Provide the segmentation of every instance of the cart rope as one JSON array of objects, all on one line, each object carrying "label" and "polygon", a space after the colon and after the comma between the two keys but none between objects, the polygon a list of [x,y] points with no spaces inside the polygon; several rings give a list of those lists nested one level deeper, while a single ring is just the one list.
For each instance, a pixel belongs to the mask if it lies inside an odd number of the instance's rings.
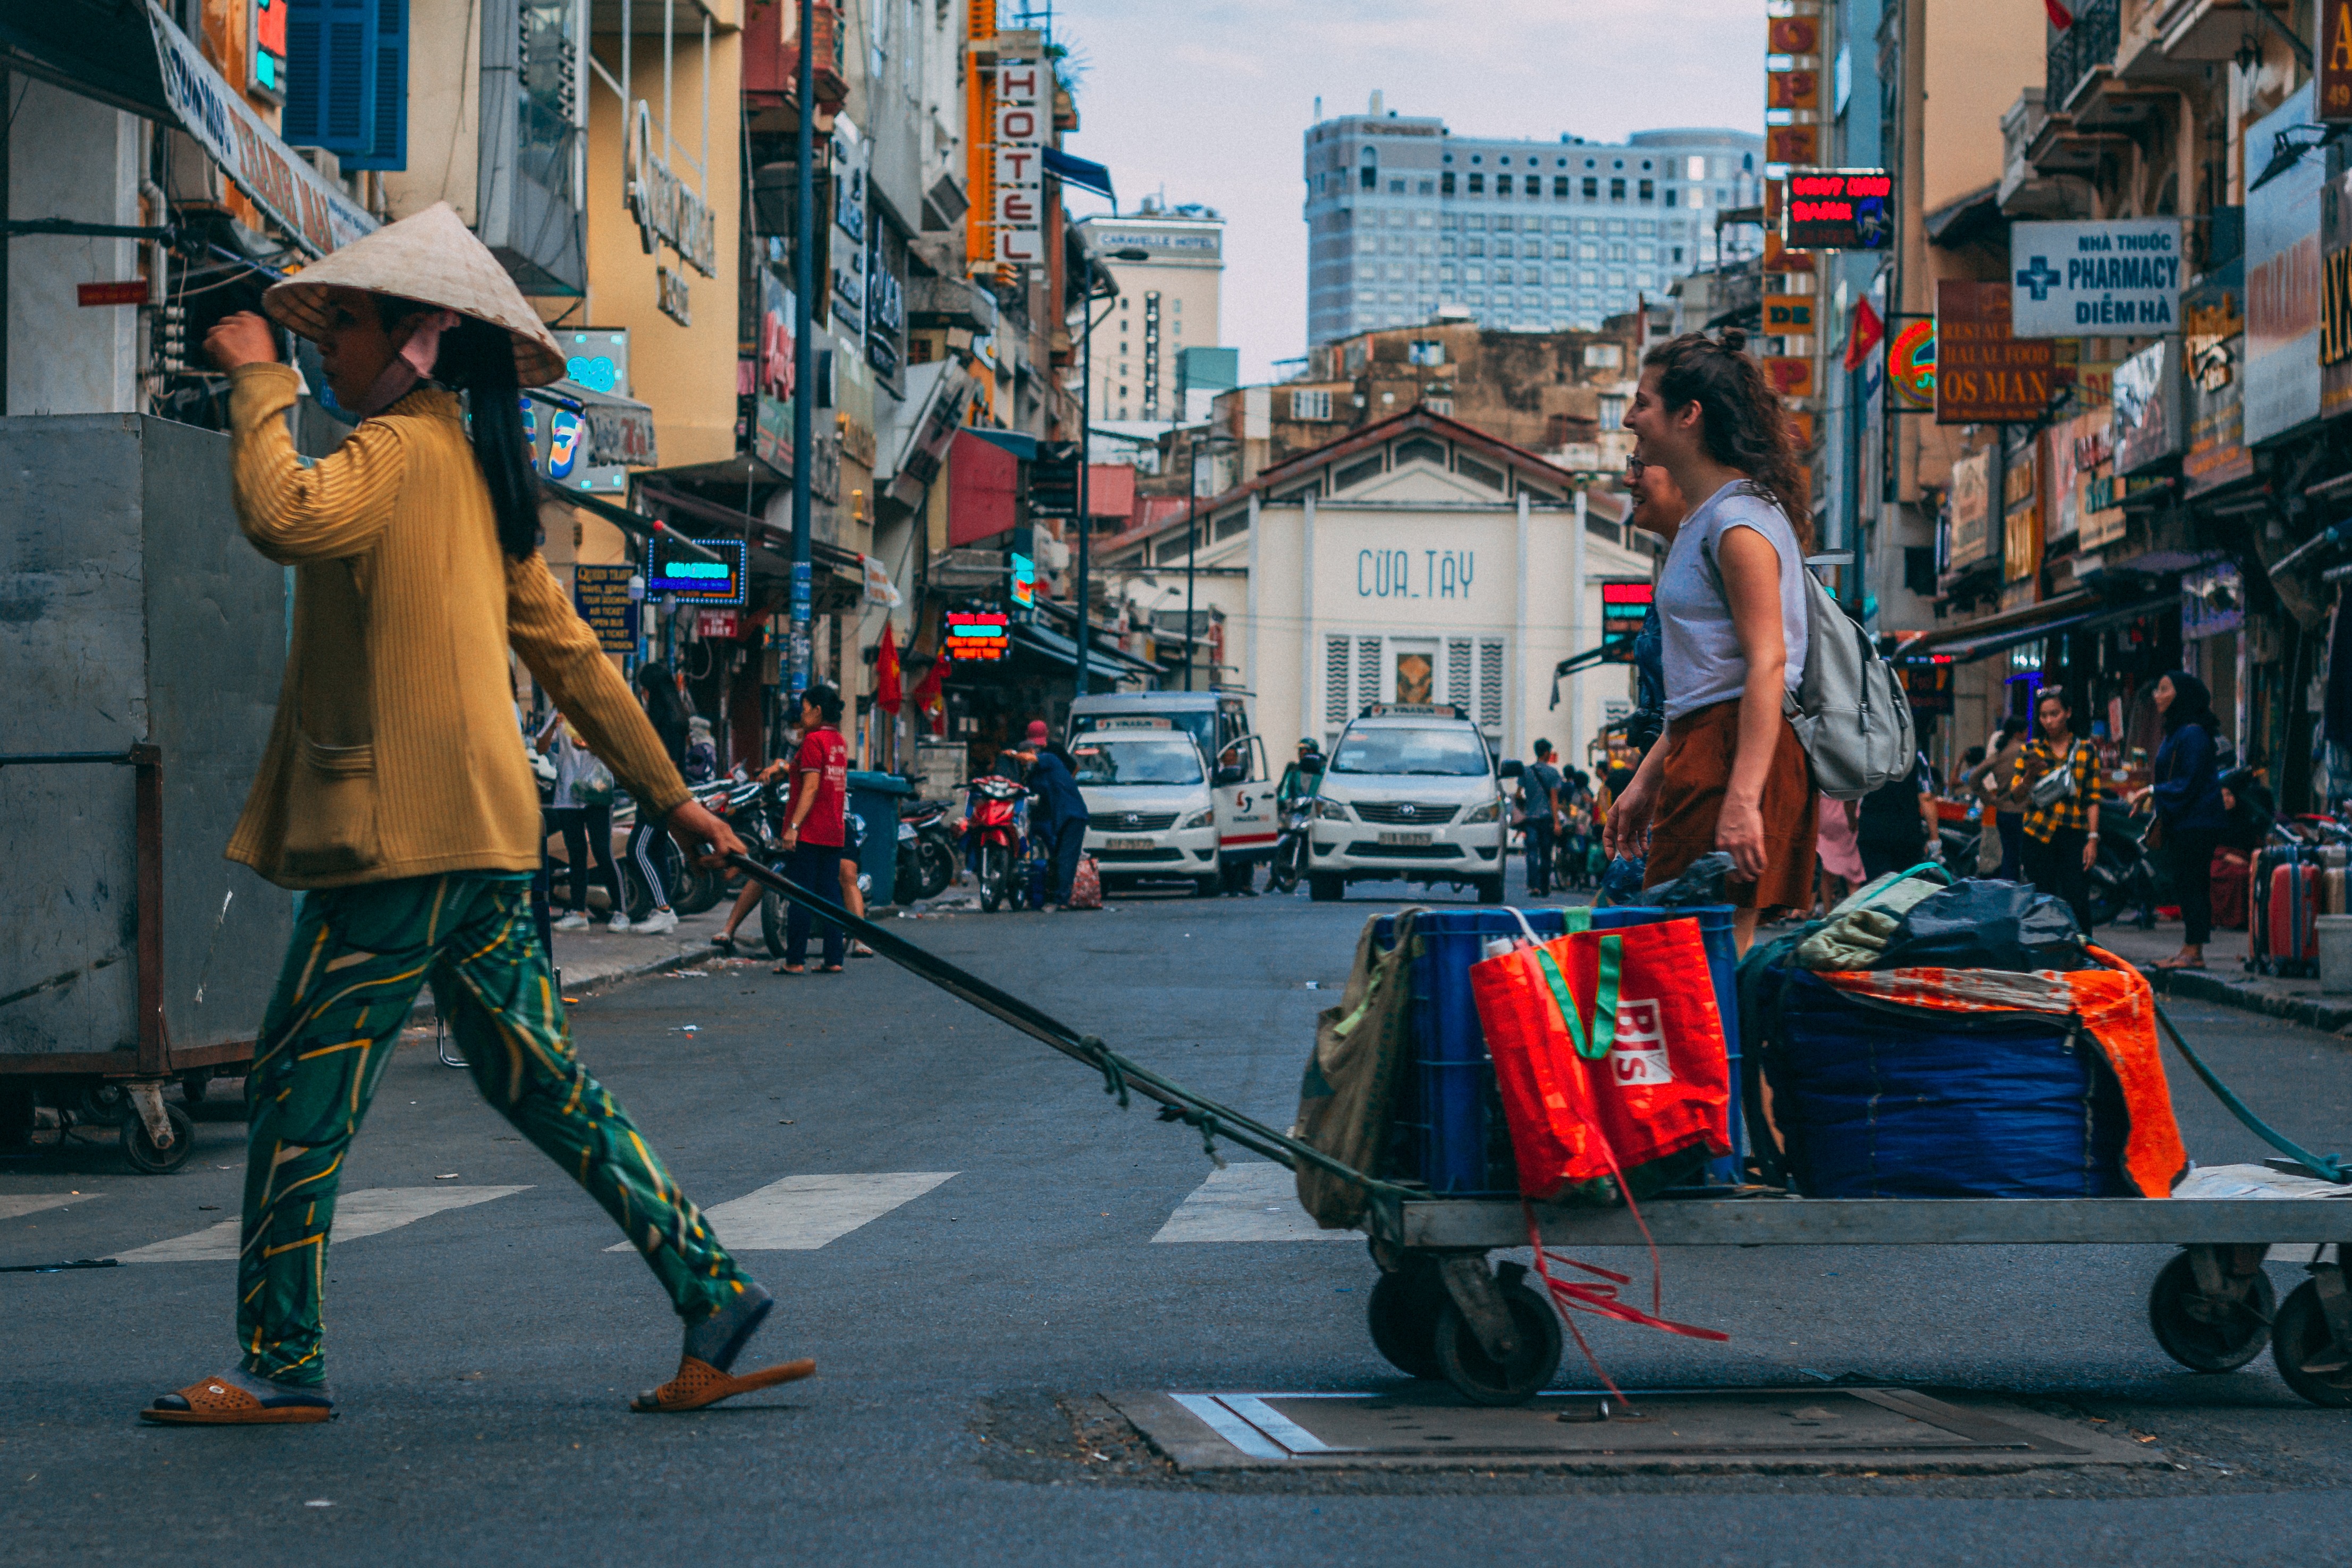
[{"label": "cart rope", "polygon": [[1200,1131],[1204,1152],[1222,1169],[1226,1164],[1215,1143],[1218,1137],[1294,1170],[1309,1164],[1357,1185],[1375,1198],[1396,1204],[1425,1196],[1423,1192],[1369,1176],[1300,1140],[1191,1090],[1112,1049],[1097,1037],[1080,1033],[1044,1012],[889,930],[845,910],[742,853],[727,854],[726,862],[761,886],[846,931],[901,967],[1032,1037],[1101,1072],[1106,1093],[1116,1096],[1123,1110],[1130,1105],[1130,1089],[1159,1105],[1160,1120],[1185,1124]]},{"label": "cart rope", "polygon": [[2352,1173],[2340,1156],[2314,1154],[2283,1135],[2252,1111],[2202,1060],[2181,1035],[2159,1004],[2154,1011],[2167,1036],[2207,1089],[2244,1126],[2284,1155],[2299,1163],[2321,1180],[2338,1184],[2352,1184]]}]

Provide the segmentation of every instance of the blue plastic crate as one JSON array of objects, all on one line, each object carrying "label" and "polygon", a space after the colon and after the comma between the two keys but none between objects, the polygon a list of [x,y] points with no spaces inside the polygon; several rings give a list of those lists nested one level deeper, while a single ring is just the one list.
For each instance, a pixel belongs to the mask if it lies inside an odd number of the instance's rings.
[{"label": "blue plastic crate", "polygon": [[[1516,1175],[1492,1064],[1477,1017],[1468,972],[1490,940],[1524,934],[1510,910],[1490,909],[1426,910],[1413,923],[1423,950],[1412,964],[1413,1071],[1408,1075],[1393,1122],[1402,1137],[1391,1167],[1411,1173],[1441,1197],[1517,1196]],[[1715,1161],[1710,1171],[1717,1180],[1732,1180],[1736,1152],[1741,1146],[1736,939],[1730,905],[1674,910],[1630,906],[1592,910],[1592,928],[1602,931],[1689,917],[1700,922],[1729,1058],[1730,1132],[1735,1156]],[[1566,934],[1564,911],[1551,909],[1523,911],[1538,938]],[[1393,942],[1393,922],[1383,919],[1375,937],[1384,946]]]}]

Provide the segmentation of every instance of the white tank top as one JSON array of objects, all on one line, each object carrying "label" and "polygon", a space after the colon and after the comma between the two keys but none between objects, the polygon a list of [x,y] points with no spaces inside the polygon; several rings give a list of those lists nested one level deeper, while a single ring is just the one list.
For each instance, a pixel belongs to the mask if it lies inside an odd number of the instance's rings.
[{"label": "white tank top", "polygon": [[1671,720],[1740,696],[1748,675],[1716,560],[1723,533],[1742,526],[1758,531],[1778,552],[1788,689],[1796,690],[1802,675],[1808,643],[1808,608],[1801,552],[1786,516],[1766,491],[1745,480],[1727,484],[1697,508],[1683,523],[1667,554],[1655,597],[1661,624],[1666,717]]}]

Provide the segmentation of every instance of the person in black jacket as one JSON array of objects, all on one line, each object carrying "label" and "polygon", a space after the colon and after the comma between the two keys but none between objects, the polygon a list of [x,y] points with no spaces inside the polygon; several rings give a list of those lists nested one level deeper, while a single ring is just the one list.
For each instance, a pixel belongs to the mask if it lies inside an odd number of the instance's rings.
[{"label": "person in black jacket", "polygon": [[[634,681],[648,717],[671,761],[683,770],[690,740],[690,716],[668,665],[655,659],[639,668]],[[631,926],[624,921],[613,921],[613,930],[631,929],[641,934],[658,935],[675,930],[677,921],[653,845],[661,823],[640,807],[636,823],[632,828],[624,852],[645,880],[654,906],[646,917]]]},{"label": "person in black jacket", "polygon": [[2178,954],[2157,964],[2160,968],[2203,968],[2203,947],[2212,928],[2211,861],[2230,823],[2219,773],[2214,735],[2219,729],[2207,689],[2198,678],[2178,669],[2158,678],[2153,698],[2163,721],[2164,737],[2151,767],[2152,784],[2135,797],[2135,805],[2152,800],[2162,828],[2162,848],[2184,921],[2184,945]]},{"label": "person in black jacket", "polygon": [[1089,820],[1088,809],[1076,782],[1066,753],[1052,743],[1044,721],[1034,721],[1029,725],[1023,759],[1028,765],[1027,783],[1039,803],[1035,833],[1052,870],[1049,896],[1055,909],[1067,910]]}]

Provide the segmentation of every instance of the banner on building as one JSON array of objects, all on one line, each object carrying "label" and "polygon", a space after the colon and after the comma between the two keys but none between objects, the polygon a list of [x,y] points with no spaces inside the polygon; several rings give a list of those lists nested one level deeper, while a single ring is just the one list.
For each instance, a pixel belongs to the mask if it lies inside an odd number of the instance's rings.
[{"label": "banner on building", "polygon": [[2130,356],[2113,374],[2113,458],[2115,472],[2121,477],[2139,473],[2165,462],[2181,451],[2185,438],[2179,338],[2167,337]]},{"label": "banner on building", "polygon": [[2319,47],[2315,62],[2317,120],[2334,124],[2352,123],[2352,0],[2321,0],[2319,24]]},{"label": "banner on building", "polygon": [[1958,571],[1986,558],[1989,548],[1990,450],[1986,448],[1958,459],[1952,466],[1948,504],[1949,519],[1946,570]]},{"label": "banner on building", "polygon": [[[2319,193],[2325,182],[2325,161],[2308,153],[2281,173],[2248,192],[2245,216],[2246,326],[2242,401],[2244,438],[2250,445],[2267,441],[2316,418],[2320,412],[2319,314],[2321,260]],[[2244,144],[2252,149],[2271,149],[2280,134],[2310,122],[2314,85],[2308,84],[2248,131]]]},{"label": "banner on building", "polygon": [[375,230],[375,220],[282,142],[153,0],[148,0],[148,18],[157,45],[158,72],[163,97],[183,128],[200,143],[230,181],[259,207],[296,246],[313,258],[323,256]]},{"label": "banner on building", "polygon": [[2054,342],[2047,339],[2020,339],[2011,333],[2011,290],[2005,283],[1945,279],[1937,282],[1936,356],[1936,417],[1938,424],[2028,423],[2045,417],[2059,386]]},{"label": "banner on building", "polygon": [[2022,338],[2074,338],[2106,335],[2157,335],[2179,331],[2179,301],[2184,280],[2181,222],[2176,217],[2078,222],[2018,222],[2011,226],[2011,331]]},{"label": "banner on building", "polygon": [[2238,258],[2209,275],[2184,295],[2183,313],[2189,440],[2182,465],[2184,494],[2191,497],[2252,477],[2252,461],[2243,441],[2241,372],[2244,341],[2243,258]]},{"label": "banner on building", "polygon": [[2003,581],[2016,584],[2034,577],[2041,569],[2043,543],[2035,442],[2009,457],[2003,482]]},{"label": "banner on building", "polygon": [[1783,209],[1783,238],[1789,248],[1801,250],[1878,250],[1885,248],[1892,237],[1892,179],[1885,170],[1842,169],[1838,170],[1792,170],[1787,180]]},{"label": "banner on building", "polygon": [[1887,409],[1895,415],[1934,414],[1937,404],[1937,334],[1934,316],[1896,315],[1890,317],[1887,361]]},{"label": "banner on building", "polygon": [[1002,61],[995,77],[993,179],[995,258],[1000,266],[1033,267],[1045,261],[1043,236],[1042,149],[1051,98],[1051,68],[1043,61]]},{"label": "banner on building", "polygon": [[2321,279],[2318,350],[2321,385],[2320,397],[2322,417],[2332,417],[2352,410],[2352,172],[2332,176],[2322,185],[2320,205]]},{"label": "banner on building", "polygon": [[864,340],[866,330],[868,220],[866,184],[871,145],[845,114],[835,119],[829,185],[832,201],[832,231],[828,251],[833,321],[838,337],[854,351]]}]

